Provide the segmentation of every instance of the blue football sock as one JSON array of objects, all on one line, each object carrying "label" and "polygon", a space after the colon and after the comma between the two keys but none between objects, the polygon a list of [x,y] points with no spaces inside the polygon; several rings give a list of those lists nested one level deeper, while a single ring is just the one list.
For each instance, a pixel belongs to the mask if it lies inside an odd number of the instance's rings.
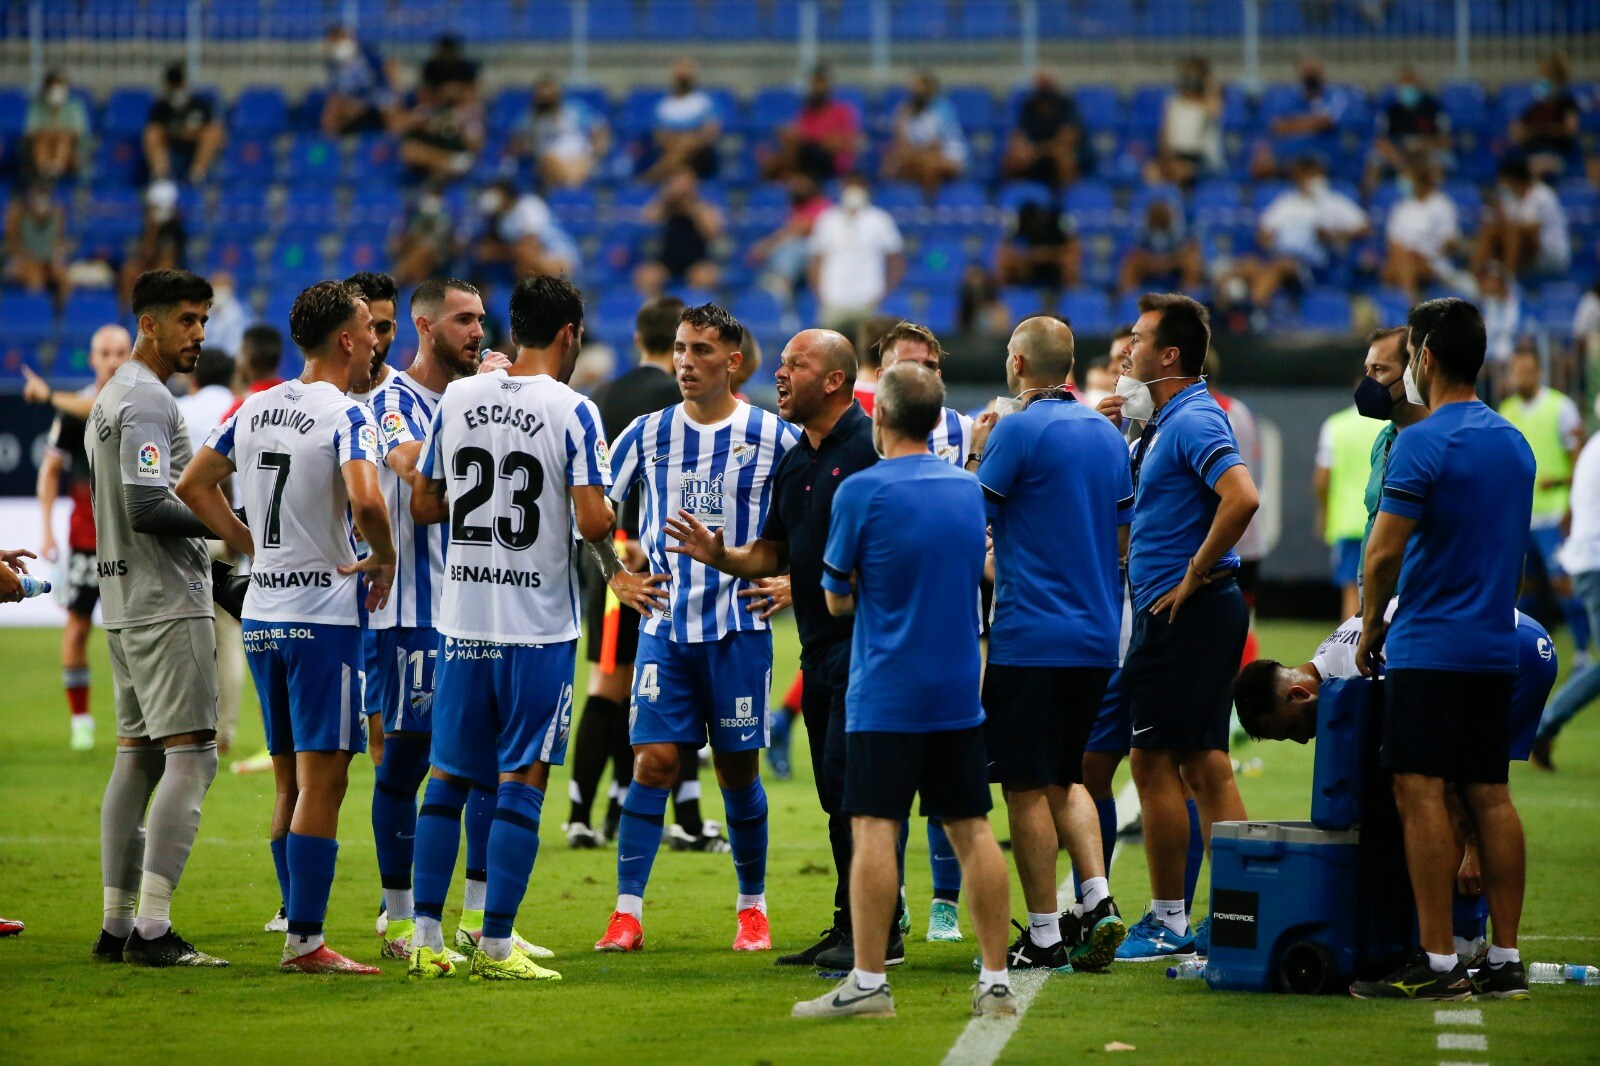
[{"label": "blue football sock", "polygon": [[336,840],[291,833],[287,837],[286,853],[290,874],[290,895],[287,903],[288,931],[291,936],[315,936],[321,934],[334,875],[338,845]]},{"label": "blue football sock", "polygon": [[1192,799],[1186,801],[1189,825],[1189,838],[1185,864],[1184,900],[1186,913],[1192,909],[1201,867],[1204,859],[1204,845],[1196,802]]},{"label": "blue football sock", "polygon": [[463,826],[466,843],[466,880],[483,882],[487,881],[489,839],[497,807],[497,790],[474,782],[467,801]]},{"label": "blue football sock", "polygon": [[725,813],[728,820],[729,839],[736,869],[740,895],[762,895],[764,891],[768,846],[768,802],[763,783],[759,777],[741,790],[722,789]]},{"label": "blue football sock", "polygon": [[385,739],[383,760],[375,772],[371,814],[378,868],[382,886],[387,889],[410,889],[412,882],[413,852],[417,818],[417,791],[428,772],[429,744],[428,738],[412,736],[396,736]]},{"label": "blue football sock", "polygon": [[287,853],[287,837],[270,839],[270,848],[277,878],[280,888],[280,904],[287,909],[290,889],[290,874]]},{"label": "blue football sock", "polygon": [[642,785],[636,781],[629,785],[624,801],[617,836],[618,895],[642,896],[661,841],[664,815],[670,790]]},{"label": "blue football sock", "polygon": [[526,891],[539,848],[539,824],[545,792],[517,781],[499,783],[487,851],[487,891],[482,936],[489,938],[510,937],[516,915]]},{"label": "blue football sock", "polygon": [[468,798],[468,790],[439,778],[429,778],[418,817],[415,844],[415,915],[440,920],[456,862],[461,833],[461,815]]},{"label": "blue football sock", "polygon": [[940,822],[931,819],[926,822],[926,833],[929,850],[934,898],[958,901],[962,883],[961,868],[955,852]]},{"label": "blue football sock", "polygon": [[1453,893],[1453,935],[1469,941],[1478,939],[1486,934],[1488,914],[1488,903],[1486,895],[1470,896],[1463,895],[1457,891]]}]

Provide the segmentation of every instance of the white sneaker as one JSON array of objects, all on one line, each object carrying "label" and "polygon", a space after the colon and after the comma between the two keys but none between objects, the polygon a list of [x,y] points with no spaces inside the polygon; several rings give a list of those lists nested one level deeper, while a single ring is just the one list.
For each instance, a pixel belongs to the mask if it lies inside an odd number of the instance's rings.
[{"label": "white sneaker", "polygon": [[71,729],[70,750],[80,752],[92,750],[95,744],[95,728],[94,721],[91,715],[86,714],[78,715],[71,715]]},{"label": "white sneaker", "polygon": [[847,975],[833,990],[815,999],[796,1003],[791,1010],[792,1017],[802,1018],[885,1017],[894,1017],[896,1012],[889,985],[886,983],[869,992],[863,991],[856,986],[852,977]]},{"label": "white sneaker", "polygon": [[986,990],[981,990],[975,983],[972,1011],[972,1017],[995,1016],[1015,1016],[1018,1011],[1015,996],[1009,986],[1004,984],[993,984]]},{"label": "white sneaker", "polygon": [[285,907],[280,905],[276,915],[264,925],[264,931],[276,933],[288,933],[288,924]]},{"label": "white sneaker", "polygon": [[376,935],[381,939],[386,939],[389,923],[386,904],[381,906],[376,918],[375,925]]},{"label": "white sneaker", "polygon": [[605,834],[601,831],[593,828],[583,822],[572,822],[563,824],[563,829],[566,834],[569,846],[574,849],[593,849],[605,847],[606,842]]}]

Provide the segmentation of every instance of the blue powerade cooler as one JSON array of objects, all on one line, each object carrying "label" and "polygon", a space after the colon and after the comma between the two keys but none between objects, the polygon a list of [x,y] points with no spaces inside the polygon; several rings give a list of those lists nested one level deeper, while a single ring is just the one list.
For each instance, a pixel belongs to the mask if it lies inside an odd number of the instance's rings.
[{"label": "blue powerade cooler", "polygon": [[1349,980],[1357,965],[1358,888],[1360,863],[1358,830],[1320,830],[1308,822],[1217,822],[1212,827],[1212,885],[1211,940],[1204,977],[1211,988],[1252,991],[1324,991]]}]

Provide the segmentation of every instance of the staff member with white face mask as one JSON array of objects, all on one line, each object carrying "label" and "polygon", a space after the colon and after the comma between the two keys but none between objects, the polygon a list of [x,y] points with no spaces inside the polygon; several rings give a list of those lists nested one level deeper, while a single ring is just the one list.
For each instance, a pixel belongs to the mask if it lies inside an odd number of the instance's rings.
[{"label": "staff member with white face mask", "polygon": [[1145,842],[1152,886],[1151,910],[1132,930],[1116,957],[1132,961],[1188,957],[1195,949],[1184,906],[1184,870],[1190,832],[1183,785],[1193,790],[1207,846],[1212,822],[1246,818],[1227,753],[1232,679],[1243,651],[1249,616],[1235,576],[1240,561],[1233,548],[1259,506],[1257,490],[1241,459],[1225,414],[1209,394],[1201,374],[1211,335],[1205,307],[1180,294],[1147,294],[1140,298],[1127,372],[1118,381],[1116,394],[1102,401],[1098,409],[1120,426],[1123,418],[1146,421],[1132,458],[1135,497],[1128,561],[1134,616],[1131,644],[1121,673],[1132,715],[1131,768],[1144,813]]}]

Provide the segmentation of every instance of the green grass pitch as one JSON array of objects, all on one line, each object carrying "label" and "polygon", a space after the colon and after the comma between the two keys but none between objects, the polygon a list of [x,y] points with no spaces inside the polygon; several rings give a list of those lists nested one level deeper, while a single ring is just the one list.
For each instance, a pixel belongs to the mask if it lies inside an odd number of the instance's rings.
[{"label": "green grass pitch", "polygon": [[[201,834],[173,907],[179,929],[202,948],[232,960],[226,972],[136,971],[94,964],[88,956],[99,918],[98,809],[112,752],[111,677],[101,637],[93,645],[100,747],[85,756],[69,753],[53,630],[0,631],[5,739],[0,740],[0,913],[27,921],[27,933],[0,944],[0,1060],[7,1062],[172,1062],[195,1055],[214,1063],[321,1060],[355,1063],[402,1060],[648,1063],[939,1063],[965,1027],[974,944],[964,912],[965,945],[922,943],[930,885],[923,829],[914,826],[907,864],[914,927],[906,965],[891,975],[900,1017],[892,1022],[802,1023],[788,1018],[789,1005],[828,987],[808,971],[779,970],[765,957],[732,954],[734,883],[729,857],[662,851],[646,902],[647,949],[636,957],[592,953],[614,899],[614,851],[570,852],[559,829],[566,807],[564,770],[552,776],[542,850],[518,925],[531,938],[556,950],[564,982],[536,987],[475,986],[461,980],[411,985],[396,962],[372,979],[281,977],[275,968],[282,937],[261,930],[279,902],[266,840],[271,776],[221,773],[207,800]],[[1136,1062],[1593,1062],[1600,1025],[1600,989],[1536,986],[1533,1003],[1479,1003],[1489,1052],[1441,1051],[1431,1006],[1211,992],[1200,982],[1167,982],[1160,967],[1124,965],[1105,975],[1060,975],[1048,979],[1001,1055],[1002,1063],[1058,1062],[1116,1041],[1133,1045]],[[1513,791],[1528,829],[1530,869],[1522,955],[1528,960],[1600,962],[1600,711],[1577,719],[1557,749],[1558,774],[1513,768]],[[768,896],[778,950],[800,947],[827,925],[831,895],[829,855],[799,730],[793,781],[768,781],[773,821]],[[363,755],[354,763],[328,924],[330,944],[365,962],[380,962],[372,922],[379,891],[368,820],[372,765]],[[1240,786],[1254,818],[1304,818],[1308,809],[1311,749],[1279,743],[1235,753],[1262,763]],[[1131,924],[1150,894],[1142,852],[1119,849],[1111,886]],[[1272,622],[1261,627],[1262,653],[1302,662],[1328,627]],[[779,628],[774,678],[786,684],[798,656],[791,624]],[[244,755],[258,747],[260,726],[251,701],[241,718]],[[707,773],[706,815],[720,818],[720,800]],[[459,870],[451,906],[460,906]]]}]

